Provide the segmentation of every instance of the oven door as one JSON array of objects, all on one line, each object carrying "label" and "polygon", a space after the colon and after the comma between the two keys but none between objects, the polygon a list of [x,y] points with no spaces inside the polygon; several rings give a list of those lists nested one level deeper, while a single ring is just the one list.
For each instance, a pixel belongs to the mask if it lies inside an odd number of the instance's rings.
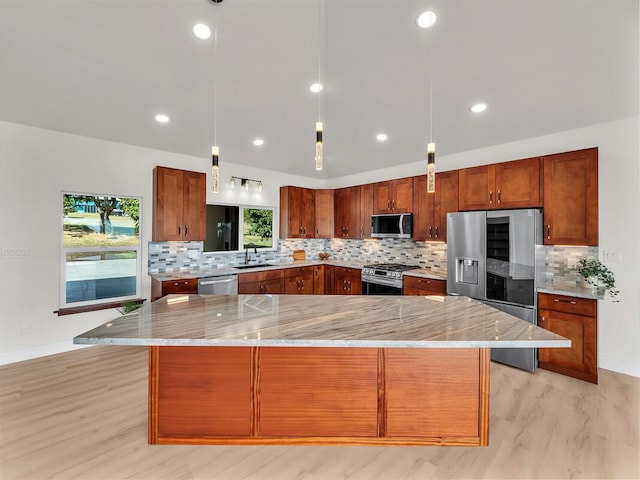
[{"label": "oven door", "polygon": [[400,287],[362,280],[362,295],[402,295],[402,288]]}]

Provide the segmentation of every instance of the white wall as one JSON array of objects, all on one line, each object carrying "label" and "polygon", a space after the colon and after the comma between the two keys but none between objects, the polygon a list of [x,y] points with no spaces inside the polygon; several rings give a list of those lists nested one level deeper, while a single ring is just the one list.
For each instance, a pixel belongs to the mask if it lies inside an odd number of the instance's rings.
[{"label": "white wall", "polygon": [[[147,274],[147,244],[151,240],[152,170],[158,165],[205,172],[210,183],[210,157],[197,158],[71,135],[0,121],[0,251],[6,255],[15,249],[28,252],[28,256],[19,258],[0,257],[0,364],[58,352],[73,348],[71,339],[76,335],[101,324],[119,314],[114,309],[58,317],[53,311],[59,308],[61,241],[61,191],[113,194],[142,197],[141,233],[142,237],[142,297],[150,299],[150,279]],[[218,195],[208,192],[207,200],[213,202],[279,206],[279,185],[286,184],[321,187],[317,180],[225,163],[221,156],[221,191]],[[228,187],[231,175],[264,181],[263,193]]]},{"label": "white wall", "polygon": [[[63,190],[73,190],[143,196],[142,234],[143,238],[143,260],[147,255],[146,246],[151,234],[151,182],[153,166],[160,165],[209,172],[209,159],[190,157],[0,122],[0,249],[27,248],[30,256],[19,259],[0,259],[0,362],[12,361],[70,348],[72,337],[118,315],[113,310],[58,317],[51,313],[58,308],[61,235],[60,195]],[[606,262],[616,276],[622,302],[616,304],[607,299],[599,303],[599,366],[640,377],[640,274],[640,118],[624,120],[437,158],[437,168],[441,171],[596,146],[599,147],[600,227],[600,252],[611,250],[621,252],[622,263]],[[279,186],[288,184],[319,188],[332,188],[424,173],[424,162],[418,162],[323,182],[312,179],[224,163],[221,156],[221,193],[208,193],[208,201],[265,205],[279,205]],[[230,175],[264,180],[263,195],[227,188]],[[150,281],[143,261],[143,296],[149,297]]]}]

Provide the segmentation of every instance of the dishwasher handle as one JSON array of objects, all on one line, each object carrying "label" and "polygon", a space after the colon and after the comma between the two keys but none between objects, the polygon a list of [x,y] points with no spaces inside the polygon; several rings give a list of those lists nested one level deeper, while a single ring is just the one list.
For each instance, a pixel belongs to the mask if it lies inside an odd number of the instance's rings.
[{"label": "dishwasher handle", "polygon": [[210,285],[226,283],[235,282],[237,278],[233,277],[228,277],[228,278],[217,280],[200,281],[199,284],[203,286]]}]

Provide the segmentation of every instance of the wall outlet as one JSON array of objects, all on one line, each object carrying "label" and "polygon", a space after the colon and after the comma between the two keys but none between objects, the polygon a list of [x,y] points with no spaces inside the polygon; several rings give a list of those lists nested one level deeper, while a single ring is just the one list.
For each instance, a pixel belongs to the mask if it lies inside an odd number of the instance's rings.
[{"label": "wall outlet", "polygon": [[603,261],[606,262],[621,262],[621,251],[606,250],[604,251],[603,252]]}]

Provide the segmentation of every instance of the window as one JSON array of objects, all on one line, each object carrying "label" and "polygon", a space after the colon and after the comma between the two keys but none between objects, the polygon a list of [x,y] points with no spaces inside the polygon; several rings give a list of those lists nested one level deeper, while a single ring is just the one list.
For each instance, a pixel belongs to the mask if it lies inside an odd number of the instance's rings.
[{"label": "window", "polygon": [[72,193],[62,193],[63,249],[61,263],[61,297],[60,302],[62,307],[77,307],[139,298],[141,261],[139,224],[141,200],[139,198],[108,195],[96,195]]},{"label": "window", "polygon": [[229,205],[207,205],[206,215],[207,219],[206,238],[204,245],[204,252],[215,252],[226,251],[235,252],[250,248],[274,249],[273,224],[274,207],[235,206]]}]

